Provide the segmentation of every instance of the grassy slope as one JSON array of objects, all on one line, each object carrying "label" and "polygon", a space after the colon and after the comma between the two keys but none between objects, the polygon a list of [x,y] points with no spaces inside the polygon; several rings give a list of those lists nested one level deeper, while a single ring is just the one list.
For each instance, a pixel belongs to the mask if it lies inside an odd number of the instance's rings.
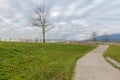
[{"label": "grassy slope", "polygon": [[87,46],[64,44],[51,44],[33,43],[13,43],[7,42],[9,43],[4,42],[0,42],[0,80],[71,80],[76,62],[77,59],[94,48],[96,47],[94,46]]},{"label": "grassy slope", "polygon": [[114,45],[116,46],[111,45],[113,46],[110,46],[108,50],[106,51],[104,55],[105,57],[109,57],[119,62],[120,62],[120,46]]},{"label": "grassy slope", "polygon": [[[109,46],[108,50],[105,52],[103,56],[106,58],[107,57],[109,57],[117,61],[118,62],[120,62],[120,46],[116,45],[113,46],[112,44],[111,46]],[[120,70],[120,68],[117,67],[113,64],[107,60],[108,62],[112,64],[112,65]]]}]

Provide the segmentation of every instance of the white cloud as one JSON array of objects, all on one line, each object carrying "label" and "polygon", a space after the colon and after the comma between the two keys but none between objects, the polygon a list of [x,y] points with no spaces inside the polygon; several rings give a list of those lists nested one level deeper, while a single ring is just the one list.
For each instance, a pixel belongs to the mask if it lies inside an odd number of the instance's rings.
[{"label": "white cloud", "polygon": [[60,22],[59,25],[64,25],[64,26],[68,24],[65,22]]},{"label": "white cloud", "polygon": [[[90,37],[92,32],[97,31],[98,34],[101,35],[105,32],[106,32],[109,34],[115,33],[119,33],[120,31],[120,8],[119,10],[120,5],[120,1],[118,0],[75,0],[58,0],[60,1],[54,0],[46,0],[47,3],[51,11],[50,10],[51,23],[52,21],[54,25],[55,23],[55,28],[47,33],[47,38],[69,39],[75,39],[82,40]],[[38,0],[0,0],[0,21],[1,26],[0,37],[6,37],[15,38],[19,38],[18,34],[19,36],[20,34],[20,38],[33,38],[41,36],[40,29],[35,27],[33,28],[29,27],[26,22],[33,15],[33,11],[32,10],[35,6],[34,4],[38,3]]]},{"label": "white cloud", "polygon": [[56,11],[52,11],[51,16],[51,18],[58,18],[56,17],[60,16],[60,12]]},{"label": "white cloud", "polygon": [[4,19],[4,22],[8,24],[9,23],[11,23],[11,20],[9,19]]}]

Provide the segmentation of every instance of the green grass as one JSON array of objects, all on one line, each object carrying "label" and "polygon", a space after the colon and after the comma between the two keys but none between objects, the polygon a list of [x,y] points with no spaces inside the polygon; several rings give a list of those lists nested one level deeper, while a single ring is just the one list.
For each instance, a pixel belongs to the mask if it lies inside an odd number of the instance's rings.
[{"label": "green grass", "polygon": [[109,47],[107,51],[106,51],[104,55],[105,57],[109,57],[119,62],[120,62],[120,46],[116,45],[112,45],[110,46]]},{"label": "green grass", "polygon": [[112,64],[112,65],[120,70],[120,68],[117,67],[112,63],[106,59],[106,57],[109,57],[115,60],[120,63],[120,46],[116,45],[110,45],[108,49],[104,54],[103,56],[104,56],[107,61]]},{"label": "green grass", "polygon": [[76,62],[76,60],[84,55],[91,50],[95,48],[95,46],[76,45],[70,44],[51,44],[45,43],[47,44],[39,43],[24,43],[0,42],[0,80],[71,80],[73,75],[74,70]]}]

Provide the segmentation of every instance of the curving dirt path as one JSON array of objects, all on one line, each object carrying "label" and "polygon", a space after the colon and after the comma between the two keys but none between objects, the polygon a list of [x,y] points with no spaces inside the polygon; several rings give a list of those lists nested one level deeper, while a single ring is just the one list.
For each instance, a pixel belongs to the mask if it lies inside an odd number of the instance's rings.
[{"label": "curving dirt path", "polygon": [[102,56],[104,52],[108,47],[108,45],[101,45],[97,47],[97,48],[90,52],[82,58],[78,60],[77,65],[75,70],[75,74],[73,80],[120,80],[120,72],[119,70],[115,68],[111,65],[108,63],[106,61],[103,57],[104,56]]}]

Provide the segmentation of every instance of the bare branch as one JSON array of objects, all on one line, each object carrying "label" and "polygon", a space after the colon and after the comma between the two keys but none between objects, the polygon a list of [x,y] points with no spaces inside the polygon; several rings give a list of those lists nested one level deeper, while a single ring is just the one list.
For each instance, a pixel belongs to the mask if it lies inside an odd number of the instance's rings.
[{"label": "bare branch", "polygon": [[46,32],[54,28],[54,26],[52,26],[50,27],[44,31]]},{"label": "bare branch", "polygon": [[[41,28],[43,33],[43,39],[46,39],[45,38],[45,33],[50,30],[54,28],[54,26],[50,23],[49,18],[49,10],[46,6],[46,5],[42,0],[38,6],[37,4],[37,6],[34,10],[35,16],[32,18],[31,23],[33,26],[36,26]],[[43,41],[44,41],[45,40],[43,40]]]}]

